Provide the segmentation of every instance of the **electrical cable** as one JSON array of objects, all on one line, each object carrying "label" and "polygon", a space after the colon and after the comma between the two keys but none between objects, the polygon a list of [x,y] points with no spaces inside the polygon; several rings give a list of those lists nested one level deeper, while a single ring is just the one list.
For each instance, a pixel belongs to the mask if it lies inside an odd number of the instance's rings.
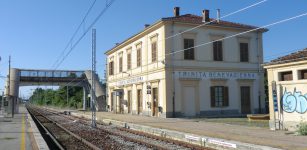
[{"label": "electrical cable", "polygon": [[95,24],[100,18],[110,7],[115,1],[116,0],[112,0],[107,4],[106,5],[106,6],[99,14],[95,19],[85,31],[77,41],[73,44],[68,52],[68,54],[67,52],[65,56],[64,54],[64,56],[57,65],[56,65],[54,70],[56,70],[63,62],[69,55],[79,43],[88,32]]},{"label": "electrical cable", "polygon": [[72,36],[64,49],[56,61],[52,66],[53,67],[57,64],[60,59],[61,56],[65,54],[65,52],[69,46],[72,42],[76,35],[80,29],[82,25],[82,23],[83,25],[85,21],[91,11],[94,6],[96,2],[96,0],[94,0],[94,1],[91,5],[89,9],[87,11],[81,22]]}]

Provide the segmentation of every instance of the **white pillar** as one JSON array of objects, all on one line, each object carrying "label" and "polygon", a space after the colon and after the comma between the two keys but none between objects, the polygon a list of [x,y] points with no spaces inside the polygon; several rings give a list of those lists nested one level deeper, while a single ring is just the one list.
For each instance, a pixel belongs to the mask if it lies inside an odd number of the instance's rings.
[{"label": "white pillar", "polygon": [[83,87],[83,110],[87,109],[86,108],[86,96],[87,98],[85,87]]}]

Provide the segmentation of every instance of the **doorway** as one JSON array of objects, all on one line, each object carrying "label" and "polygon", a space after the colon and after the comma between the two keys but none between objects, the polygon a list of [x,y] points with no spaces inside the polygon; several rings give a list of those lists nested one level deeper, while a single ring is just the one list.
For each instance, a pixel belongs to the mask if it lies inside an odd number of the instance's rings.
[{"label": "doorway", "polygon": [[123,92],[119,92],[119,113],[123,114],[124,112],[124,105]]},{"label": "doorway", "polygon": [[250,95],[250,87],[248,86],[242,86],[240,87],[241,95],[241,113],[243,114],[247,114],[251,113],[250,98],[251,100]]},{"label": "doorway", "polygon": [[196,115],[195,104],[196,97],[195,92],[195,87],[193,86],[188,86],[184,87],[184,102],[183,100],[184,106],[184,115],[187,117],[195,116]]},{"label": "doorway", "polygon": [[142,111],[142,89],[138,89],[137,92],[137,112],[139,115]]},{"label": "doorway", "polygon": [[115,91],[114,93],[113,91],[111,94],[111,102],[110,111],[114,111],[115,108],[113,107],[115,107],[114,104],[115,99],[116,95]]},{"label": "doorway", "polygon": [[127,101],[128,109],[128,113],[131,113],[131,90],[130,90],[127,92],[128,96],[127,94],[128,98],[128,103]]},{"label": "doorway", "polygon": [[152,91],[152,116],[156,116],[157,118],[158,114],[158,101],[159,103],[158,94],[158,88],[153,88]]}]

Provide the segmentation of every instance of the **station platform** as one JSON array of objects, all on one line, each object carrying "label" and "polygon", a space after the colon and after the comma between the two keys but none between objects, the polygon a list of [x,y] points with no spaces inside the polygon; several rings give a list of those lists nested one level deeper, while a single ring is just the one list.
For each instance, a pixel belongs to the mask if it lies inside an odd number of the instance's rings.
[{"label": "station platform", "polygon": [[[235,125],[202,121],[198,119],[172,118],[162,118],[125,114],[116,114],[108,112],[96,112],[97,121],[130,128],[136,130],[142,131],[159,135],[164,135],[166,137],[174,138],[180,140],[208,145],[212,148],[227,149],[278,149],[301,150],[307,150],[307,136],[301,136],[290,134],[285,131],[272,131],[268,128],[254,127],[239,125]],[[91,118],[91,112],[73,111],[72,115]]]},{"label": "station platform", "polygon": [[24,106],[25,105],[21,105],[19,108],[19,113],[14,115],[14,119],[10,115],[6,115],[2,113],[4,112],[0,112],[0,150],[35,150],[40,149],[45,150],[49,148],[43,139],[31,117],[28,112]]}]

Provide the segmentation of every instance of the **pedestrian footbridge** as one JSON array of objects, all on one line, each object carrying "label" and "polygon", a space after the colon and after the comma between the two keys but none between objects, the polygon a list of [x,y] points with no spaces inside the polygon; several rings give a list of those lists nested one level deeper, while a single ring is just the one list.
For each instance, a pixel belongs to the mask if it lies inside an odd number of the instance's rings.
[{"label": "pedestrian footbridge", "polygon": [[[91,83],[92,72],[89,70],[82,71],[64,70],[42,70],[22,69],[12,68],[9,70],[9,74],[7,78],[5,90],[5,96],[8,102],[8,108],[13,108],[8,110],[9,114],[13,110],[18,113],[18,107],[19,87],[24,86],[37,86],[35,85],[44,86],[79,86],[83,87],[83,109],[85,109],[86,96],[90,91],[91,87]],[[105,92],[105,88],[99,80],[97,73],[93,77],[95,84],[95,89],[94,93],[96,97],[96,107],[98,111],[102,111],[106,109]]]}]

